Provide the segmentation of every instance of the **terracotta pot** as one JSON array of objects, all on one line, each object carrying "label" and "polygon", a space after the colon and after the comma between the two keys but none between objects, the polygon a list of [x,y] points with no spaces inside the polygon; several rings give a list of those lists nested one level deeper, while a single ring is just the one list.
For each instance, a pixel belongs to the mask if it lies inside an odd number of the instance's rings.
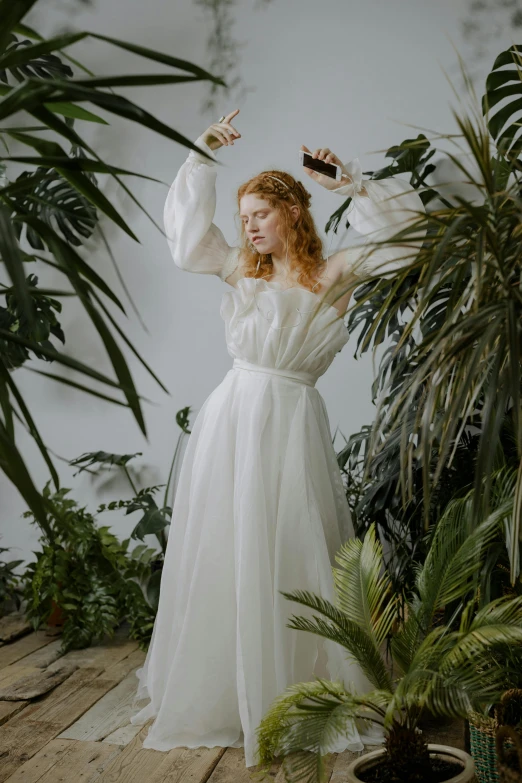
[{"label": "terracotta pot", "polygon": [[66,616],[61,608],[56,603],[53,598],[52,603],[52,611],[47,621],[47,625],[53,627],[59,627],[63,625],[66,619]]},{"label": "terracotta pot", "polygon": [[[47,621],[47,625],[51,627],[62,627],[66,619],[66,615],[61,608],[56,603],[53,598],[51,603],[52,609],[51,613]],[[57,587],[61,588],[63,583],[61,582],[57,582]]]},{"label": "terracotta pot", "polygon": [[[467,753],[459,749],[449,746],[433,744],[428,744],[430,755],[434,755],[445,760],[460,762],[465,765],[462,771],[455,776],[448,779],[444,783],[470,783],[475,780],[475,765],[471,756]],[[364,754],[352,762],[347,769],[346,783],[362,783],[361,779],[358,774],[369,768],[377,766],[385,754],[385,750],[381,747],[380,749]]]}]

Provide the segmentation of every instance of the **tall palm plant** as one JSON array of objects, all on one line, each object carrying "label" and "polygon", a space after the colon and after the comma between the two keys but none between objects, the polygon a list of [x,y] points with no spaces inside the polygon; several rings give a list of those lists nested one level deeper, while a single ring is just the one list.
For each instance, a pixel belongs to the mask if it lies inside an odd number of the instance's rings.
[{"label": "tall palm plant", "polygon": [[[267,771],[274,758],[282,756],[286,779],[291,783],[314,783],[322,779],[326,748],[356,720],[376,724],[384,729],[387,760],[392,772],[401,780],[418,770],[426,771],[428,748],[417,727],[424,713],[454,717],[465,717],[471,710],[484,711],[485,705],[498,700],[507,683],[502,654],[508,645],[522,647],[522,596],[506,596],[482,605],[477,597],[477,574],[486,564],[490,548],[502,531],[502,525],[513,511],[509,471],[502,471],[496,479],[496,508],[477,526],[470,517],[472,496],[451,503],[434,531],[425,564],[418,570],[415,591],[407,604],[405,616],[399,616],[397,599],[387,572],[382,567],[382,548],[372,524],[363,541],[355,538],[345,542],[335,558],[340,567],[334,568],[335,604],[311,593],[297,590],[282,595],[317,612],[312,618],[292,616],[288,628],[310,632],[341,645],[362,669],[375,689],[361,695],[352,691],[350,684],[319,679],[289,686],[273,703],[257,727],[260,773]],[[441,615],[446,609],[451,613],[445,622]]]},{"label": "tall palm plant", "polygon": [[[478,434],[473,480],[475,517],[479,517],[479,504],[489,502],[492,469],[503,429],[513,433],[513,463],[518,469],[508,541],[512,582],[519,574],[522,507],[522,431],[521,386],[522,287],[521,266],[522,206],[520,173],[522,169],[520,125],[514,115],[519,112],[522,95],[522,47],[513,46],[496,59],[481,103],[469,114],[452,111],[460,132],[457,137],[440,134],[451,143],[463,145],[465,156],[443,151],[460,171],[466,183],[474,185],[478,198],[472,200],[456,195],[452,203],[445,201],[427,211],[428,234],[414,262],[381,277],[377,268],[363,280],[349,313],[349,329],[363,325],[357,350],[364,351],[390,337],[391,346],[384,354],[373,390],[376,397],[376,416],[366,439],[365,478],[378,475],[391,455],[400,454],[395,479],[404,506],[414,498],[417,472],[422,474],[422,499],[425,530],[429,523],[431,494],[445,469],[452,464],[459,446],[470,431]],[[420,136],[388,151],[411,175],[411,183],[422,191],[425,203],[432,200],[433,190],[425,187],[413,154],[425,148],[425,138]],[[387,243],[404,243],[409,231],[391,238]],[[492,116],[491,109],[502,99],[508,102]],[[340,220],[349,200],[331,218]]]},{"label": "tall palm plant", "polygon": [[[102,159],[74,127],[76,121],[108,125],[99,114],[83,107],[84,103],[139,124],[190,149],[197,149],[191,141],[134,103],[114,92],[114,87],[177,84],[206,80],[227,87],[224,81],[187,61],[107,36],[85,32],[59,35],[47,40],[21,21],[37,0],[0,0],[0,139],[5,152],[0,158],[3,176],[0,180],[0,258],[11,285],[1,284],[9,303],[0,312],[0,467],[19,491],[49,536],[45,500],[34,485],[15,438],[15,419],[26,427],[45,460],[57,490],[60,484],[57,472],[34,419],[11,372],[32,355],[46,361],[59,363],[86,377],[84,383],[39,370],[45,376],[130,409],[142,432],[147,433],[140,400],[123,350],[131,351],[164,391],[169,391],[145,362],[110,312],[110,303],[126,314],[125,308],[116,293],[77,251],[97,227],[103,237],[98,215],[103,215],[136,241],[140,241],[97,184],[96,173],[113,176],[140,208],[144,210],[122,179],[130,175],[158,181],[139,172],[114,167]],[[59,351],[48,338],[52,335],[64,340],[56,315],[60,308],[59,297],[75,295],[101,338],[114,373],[113,378]],[[98,39],[152,61],[178,69],[181,73],[97,76],[63,52],[67,47],[86,38]],[[39,261],[63,275],[69,290],[39,290],[36,275],[27,276],[25,264]],[[5,166],[12,162],[28,164],[36,169],[24,172],[13,183],[7,179]],[[16,114],[28,115],[37,125],[16,126],[7,122]],[[90,387],[93,382],[122,393],[122,400]],[[66,59],[86,74],[76,79]],[[17,143],[17,152],[10,154],[9,142]],[[42,138],[42,132],[52,132],[56,139]],[[27,240],[29,251],[22,248],[23,238]],[[112,263],[117,266],[106,242]]]}]

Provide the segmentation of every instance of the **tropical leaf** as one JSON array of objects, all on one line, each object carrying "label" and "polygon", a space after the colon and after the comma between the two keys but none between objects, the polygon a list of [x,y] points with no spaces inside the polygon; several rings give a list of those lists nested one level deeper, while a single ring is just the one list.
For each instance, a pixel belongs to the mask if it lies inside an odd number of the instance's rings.
[{"label": "tropical leaf", "polygon": [[391,691],[392,687],[390,676],[376,642],[371,624],[364,628],[354,621],[328,601],[306,591],[280,592],[284,596],[326,616],[328,622],[319,617],[308,618],[292,616],[290,622],[287,627],[314,633],[338,643],[347,649],[363,670],[370,681],[379,689]]},{"label": "tropical leaf", "polygon": [[[121,175],[134,174],[146,179],[159,180],[105,163],[73,127],[75,119],[107,125],[107,120],[76,104],[85,102],[144,126],[190,149],[198,149],[194,143],[131,101],[115,94],[110,88],[183,83],[205,80],[226,86],[222,79],[187,61],[118,39],[81,32],[59,34],[47,40],[21,21],[35,1],[23,0],[15,4],[0,0],[0,121],[0,135],[7,153],[0,160],[0,174],[6,172],[6,163],[26,163],[38,166],[35,172],[23,172],[13,184],[3,176],[0,186],[0,257],[13,285],[6,294],[17,301],[22,330],[11,312],[0,309],[0,342],[5,350],[5,366],[11,369],[24,363],[32,352],[40,359],[59,362],[121,390],[142,432],[147,433],[140,402],[123,352],[114,338],[112,327],[162,389],[167,389],[140,355],[98,294],[105,295],[125,314],[125,309],[115,291],[72,248],[82,246],[93,233],[102,214],[138,242],[137,237],[97,184],[95,173],[111,175],[141,210],[146,211],[121,179]],[[74,291],[54,291],[55,296],[77,296],[100,336],[118,381],[112,381],[73,358],[58,353],[48,338],[33,339],[38,330],[50,328],[36,308],[37,300],[24,271],[24,263],[39,259],[65,275]],[[62,51],[87,38],[95,38],[141,57],[183,71],[179,73],[97,76]],[[13,481],[14,473],[23,463],[14,441],[12,402],[15,397],[28,432],[32,434],[56,482],[57,478],[36,424],[15,385],[2,383],[0,391],[1,410],[4,417],[3,454],[0,465]],[[32,484],[25,468],[16,483],[29,505],[43,522],[43,505],[36,502]],[[50,373],[39,373],[118,405],[125,404],[88,386]],[[29,244],[35,249],[49,251],[56,261],[22,251],[20,244],[24,226]],[[7,125],[6,121],[17,112],[25,112],[36,119],[40,125]],[[9,155],[7,139],[34,150],[38,155]],[[72,145],[69,153],[58,141],[35,134],[43,130],[52,131]],[[67,59],[87,74],[86,78],[75,78]],[[51,333],[65,341],[57,320],[50,323]],[[116,267],[118,278],[127,292],[122,276]]]},{"label": "tropical leaf", "polygon": [[472,505],[472,492],[463,499],[456,499],[449,504],[437,526],[424,565],[419,572],[417,580],[417,587],[422,604],[422,613],[419,619],[424,628],[429,627],[436,611],[473,591],[475,578],[480,569],[487,547],[500,534],[502,521],[509,515],[513,502],[508,500],[495,510],[480,524],[473,528],[473,522],[470,516]]},{"label": "tropical leaf", "polygon": [[[522,46],[513,45],[508,49],[500,53],[494,61],[493,67],[486,80],[486,90],[482,100],[482,110],[488,119],[488,127],[491,135],[496,141],[499,152],[503,155],[510,157],[517,157],[522,150],[521,138],[519,132],[522,89],[521,85],[522,75]],[[496,113],[491,116],[491,111],[497,104],[505,99],[509,99]]]},{"label": "tropical leaf", "polygon": [[385,640],[397,615],[397,604],[396,597],[392,595],[391,582],[388,573],[382,569],[382,545],[376,540],[375,527],[373,524],[367,532],[363,542],[353,539],[346,541],[334,558],[340,567],[333,569],[334,581],[337,594],[336,603],[349,620],[356,624],[367,632],[370,628],[377,648]]},{"label": "tropical leaf", "polygon": [[[284,770],[288,780],[296,783],[320,781],[324,773],[323,751],[338,735],[352,729],[354,717],[361,716],[371,721],[370,715],[382,712],[378,705],[381,699],[379,692],[368,694],[368,699],[362,699],[346,691],[340,684],[320,679],[316,682],[301,683],[289,687],[275,699],[256,731],[258,740],[256,751],[259,765],[268,769],[276,756],[283,755]],[[373,704],[372,695],[376,697]]]}]

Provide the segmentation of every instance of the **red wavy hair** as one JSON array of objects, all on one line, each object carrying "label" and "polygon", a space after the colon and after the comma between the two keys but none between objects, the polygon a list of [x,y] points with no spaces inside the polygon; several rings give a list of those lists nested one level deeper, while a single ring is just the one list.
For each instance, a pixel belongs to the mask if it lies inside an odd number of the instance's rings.
[{"label": "red wavy hair", "polygon": [[[279,214],[278,234],[283,244],[288,240],[288,256],[299,260],[294,262],[295,268],[299,271],[297,284],[310,290],[324,272],[325,262],[323,258],[323,244],[317,232],[313,218],[310,212],[311,195],[301,183],[286,172],[277,170],[269,170],[260,173],[239,187],[237,194],[238,216],[239,218],[240,200],[245,194],[253,194],[267,201]],[[263,277],[273,272],[271,254],[261,254],[251,249],[245,230],[243,221],[241,221],[241,248],[244,261],[245,277]],[[296,222],[289,207],[296,204],[300,207],[300,214]],[[288,188],[277,180],[272,179],[270,175],[277,177],[289,186]],[[260,259],[259,270],[256,275],[257,264]]]}]

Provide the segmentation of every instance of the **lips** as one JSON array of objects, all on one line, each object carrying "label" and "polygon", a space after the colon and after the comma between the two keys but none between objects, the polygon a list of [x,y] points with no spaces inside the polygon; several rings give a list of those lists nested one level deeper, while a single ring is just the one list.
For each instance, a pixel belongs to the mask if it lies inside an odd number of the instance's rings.
[{"label": "lips", "polygon": [[252,241],[254,242],[264,239],[264,237],[254,237]]}]

